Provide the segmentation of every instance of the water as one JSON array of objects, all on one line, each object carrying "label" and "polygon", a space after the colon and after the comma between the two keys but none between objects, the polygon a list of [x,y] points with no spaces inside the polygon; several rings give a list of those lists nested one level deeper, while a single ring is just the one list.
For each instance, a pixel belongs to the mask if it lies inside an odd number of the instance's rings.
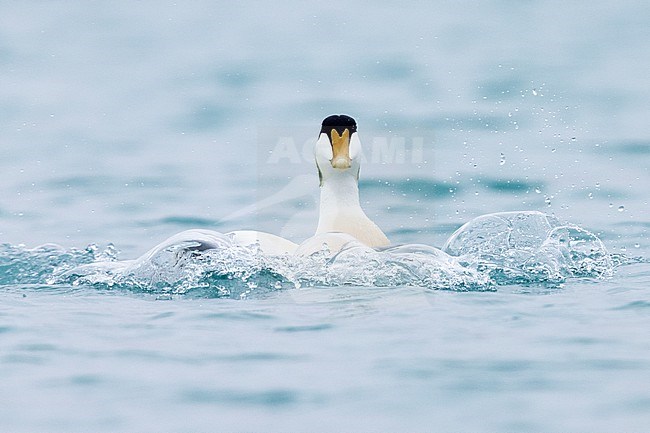
[{"label": "water", "polygon": [[[488,1],[460,11],[456,4],[306,3],[291,6],[215,5],[210,2],[125,4],[27,1],[0,4],[0,168],[0,431],[46,431],[646,431],[650,420],[650,355],[649,324],[648,169],[650,165],[648,5],[636,1],[580,3]],[[363,207],[399,248],[377,253],[354,247],[336,257],[270,258],[236,246],[171,263],[177,256],[165,251],[135,274],[122,266],[174,234],[196,227],[221,233],[243,229],[265,230],[300,242],[315,232],[319,186],[310,148],[323,118],[335,112],[355,116],[366,155],[360,182]]]}]

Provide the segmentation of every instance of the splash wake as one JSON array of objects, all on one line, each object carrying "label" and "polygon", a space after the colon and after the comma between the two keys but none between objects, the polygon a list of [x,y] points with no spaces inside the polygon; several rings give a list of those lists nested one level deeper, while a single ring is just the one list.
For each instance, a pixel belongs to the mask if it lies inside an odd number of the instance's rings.
[{"label": "splash wake", "polygon": [[70,285],[161,294],[212,297],[244,298],[255,294],[306,286],[365,286],[380,287],[417,286],[432,290],[477,291],[490,291],[507,284],[535,284],[558,285],[571,278],[607,278],[622,260],[610,254],[597,236],[578,226],[562,223],[553,217],[539,212],[509,212],[485,215],[468,222],[452,234],[441,250],[428,245],[412,244],[396,246],[377,251],[353,241],[334,254],[324,245],[323,250],[308,256],[279,255],[263,255],[257,245],[245,246],[236,244],[232,238],[217,232],[200,231],[202,238],[197,242],[197,232],[191,231],[180,233],[136,260],[120,261],[112,244],[103,251],[92,245],[84,250],[67,250],[55,245],[44,245],[33,249],[4,245],[0,247],[0,285]]}]

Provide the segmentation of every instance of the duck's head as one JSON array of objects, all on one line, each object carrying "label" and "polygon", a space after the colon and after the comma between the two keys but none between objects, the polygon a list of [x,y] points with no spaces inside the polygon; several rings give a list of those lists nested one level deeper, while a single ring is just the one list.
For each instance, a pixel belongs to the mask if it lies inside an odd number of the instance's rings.
[{"label": "duck's head", "polygon": [[354,176],[358,179],[360,164],[361,145],[358,137],[356,121],[352,117],[345,115],[331,115],[323,120],[321,130],[315,148],[315,156],[316,162],[319,172],[320,183],[322,187],[324,179],[336,175],[349,175]]}]

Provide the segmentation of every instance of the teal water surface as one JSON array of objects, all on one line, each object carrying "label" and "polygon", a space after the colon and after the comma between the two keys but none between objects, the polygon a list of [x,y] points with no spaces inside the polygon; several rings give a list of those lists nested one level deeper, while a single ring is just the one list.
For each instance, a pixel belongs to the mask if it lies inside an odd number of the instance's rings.
[{"label": "teal water surface", "polygon": [[[311,2],[290,5],[147,2],[0,2],[0,432],[308,431],[645,432],[650,422],[650,294],[648,172],[650,165],[649,6],[642,2],[511,2],[497,0],[462,6],[457,3]],[[356,118],[365,156],[360,179],[362,206],[399,249],[380,253],[349,251],[335,259],[261,258],[252,251],[230,248],[189,259],[178,273],[164,254],[138,275],[118,270],[177,232],[197,228],[223,233],[247,228],[267,231],[300,242],[314,234],[318,212],[318,181],[311,148],[324,116],[343,112]],[[503,226],[503,212],[546,214],[529,223]]]}]

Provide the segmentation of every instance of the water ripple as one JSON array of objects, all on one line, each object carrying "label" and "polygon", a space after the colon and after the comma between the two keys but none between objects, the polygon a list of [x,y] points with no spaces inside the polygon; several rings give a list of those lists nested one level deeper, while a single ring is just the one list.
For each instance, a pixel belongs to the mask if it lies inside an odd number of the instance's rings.
[{"label": "water ripple", "polygon": [[327,330],[333,327],[331,324],[317,324],[315,325],[288,326],[275,328],[276,331],[283,332],[291,333],[302,332],[311,332]]},{"label": "water ripple", "polygon": [[301,393],[287,389],[274,389],[262,391],[247,391],[231,389],[223,389],[219,390],[215,389],[196,388],[185,391],[181,395],[181,400],[186,403],[225,404],[229,404],[239,406],[243,405],[272,407],[293,405],[305,399]]},{"label": "water ripple", "polygon": [[650,309],[650,301],[639,300],[638,301],[634,301],[618,307],[613,308],[613,310],[638,310],[643,311],[649,309]]}]

